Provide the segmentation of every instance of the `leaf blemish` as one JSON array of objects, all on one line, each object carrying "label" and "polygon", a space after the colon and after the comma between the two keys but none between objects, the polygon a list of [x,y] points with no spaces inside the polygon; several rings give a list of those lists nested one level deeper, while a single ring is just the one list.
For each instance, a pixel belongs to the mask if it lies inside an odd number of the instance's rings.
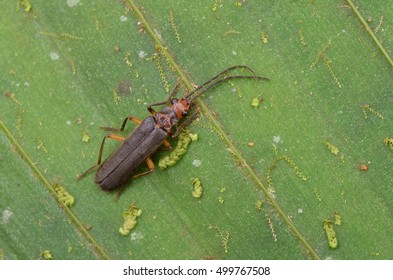
[{"label": "leaf blemish", "polygon": [[215,230],[217,232],[221,239],[221,243],[224,249],[224,251],[227,255],[228,251],[228,247],[229,237],[230,235],[228,231],[224,231],[220,229],[221,228],[216,225],[210,225],[209,228]]},{"label": "leaf blemish", "polygon": [[327,55],[326,54],[327,50],[330,48],[331,44],[331,40],[329,40],[329,41],[318,54],[314,61],[310,66],[310,69],[313,70],[318,62],[322,60],[327,68],[331,76],[335,82],[338,88],[341,88],[342,86],[338,78],[333,69],[332,65],[332,61],[328,59]]},{"label": "leaf blemish", "polygon": [[273,180],[271,176],[272,171],[273,171],[276,166],[277,162],[281,160],[285,161],[292,169],[299,178],[304,181],[307,181],[307,176],[304,175],[304,174],[291,158],[286,155],[280,156],[278,154],[277,146],[273,144],[273,149],[276,157],[272,160],[267,170],[266,175],[266,179],[268,183],[268,188],[270,193],[274,193],[273,184]]},{"label": "leaf blemish", "polygon": [[192,196],[196,198],[200,198],[203,194],[203,189],[202,184],[200,178],[192,178],[191,180],[193,187]]},{"label": "leaf blemish", "polygon": [[13,212],[8,208],[6,208],[6,209],[2,211],[2,216],[0,224],[4,225],[8,223],[10,219],[13,215]]},{"label": "leaf blemish", "polygon": [[181,131],[178,138],[178,141],[175,148],[172,150],[170,154],[160,159],[158,164],[161,169],[164,169],[174,165],[178,162],[187,151],[188,146],[189,144],[192,140],[193,139],[197,138],[197,134],[191,134],[190,130],[186,128]]},{"label": "leaf blemish", "polygon": [[369,118],[368,117],[367,111],[372,113],[372,114],[376,116],[382,120],[384,119],[383,115],[379,112],[374,109],[368,105],[366,104],[365,104],[361,106],[362,111],[365,119]]},{"label": "leaf blemish", "polygon": [[328,220],[325,220],[323,223],[323,227],[325,231],[328,241],[329,247],[333,249],[336,249],[338,245],[338,243],[335,230],[334,230],[332,222]]},{"label": "leaf blemish", "polygon": [[73,206],[75,202],[75,198],[62,186],[59,184],[53,184],[52,187],[56,194],[57,198],[58,201],[66,206]]},{"label": "leaf blemish", "polygon": [[268,224],[272,235],[275,242],[279,241],[278,240],[278,238],[274,228],[274,226],[270,218],[270,217],[269,213],[266,213],[265,216],[266,220]]},{"label": "leaf blemish", "polygon": [[172,28],[175,34],[175,36],[178,42],[181,43],[181,38],[174,20],[174,15],[172,10],[170,10],[169,13],[169,21]]},{"label": "leaf blemish", "polygon": [[134,204],[131,204],[128,208],[123,214],[124,221],[122,226],[119,229],[119,233],[123,236],[127,236],[136,226],[137,222],[137,218],[142,215],[142,210],[137,208]]},{"label": "leaf blemish", "polygon": [[384,142],[386,146],[389,146],[392,150],[393,148],[393,138],[387,137],[385,139],[384,137]]}]

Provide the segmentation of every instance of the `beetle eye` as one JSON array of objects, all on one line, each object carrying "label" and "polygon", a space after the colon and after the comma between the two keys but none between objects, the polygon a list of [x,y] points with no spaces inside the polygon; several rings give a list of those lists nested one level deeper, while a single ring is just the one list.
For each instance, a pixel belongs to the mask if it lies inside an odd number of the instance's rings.
[{"label": "beetle eye", "polygon": [[188,110],[184,110],[182,113],[183,118],[184,117],[188,115],[189,111]]}]

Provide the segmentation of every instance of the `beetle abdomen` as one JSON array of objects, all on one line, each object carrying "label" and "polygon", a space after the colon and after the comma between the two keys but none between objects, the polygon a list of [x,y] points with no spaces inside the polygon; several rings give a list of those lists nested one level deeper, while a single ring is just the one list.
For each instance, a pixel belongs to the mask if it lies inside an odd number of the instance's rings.
[{"label": "beetle abdomen", "polygon": [[96,174],[95,181],[105,191],[112,191],[125,184],[133,175],[134,170],[156,151],[168,134],[163,129],[157,128],[153,117],[149,116],[137,127],[134,130],[106,161],[101,165]]}]

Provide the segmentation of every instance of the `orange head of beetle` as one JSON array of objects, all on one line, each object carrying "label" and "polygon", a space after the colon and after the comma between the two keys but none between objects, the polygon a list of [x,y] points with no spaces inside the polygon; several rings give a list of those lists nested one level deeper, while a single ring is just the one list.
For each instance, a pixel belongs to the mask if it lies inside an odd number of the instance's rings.
[{"label": "orange head of beetle", "polygon": [[171,104],[170,106],[171,108],[175,113],[179,120],[180,119],[187,116],[189,113],[190,109],[192,105],[186,98],[183,98],[179,99],[175,98],[171,100]]}]

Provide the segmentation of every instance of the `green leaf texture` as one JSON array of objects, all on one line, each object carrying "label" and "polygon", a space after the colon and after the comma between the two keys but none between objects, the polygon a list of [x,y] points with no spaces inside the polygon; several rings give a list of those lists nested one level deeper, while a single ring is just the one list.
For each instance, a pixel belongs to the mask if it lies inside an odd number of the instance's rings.
[{"label": "green leaf texture", "polygon": [[[393,259],[393,233],[392,118],[393,88],[391,51],[393,44],[391,1],[253,1],[231,1],[215,0],[193,1],[31,1],[31,10],[16,0],[3,2],[0,20],[0,100],[0,257],[6,259],[40,259],[48,249],[54,259]],[[119,127],[126,116],[147,117],[147,105],[165,100],[178,82],[184,85],[178,97],[231,65],[247,65],[259,75],[271,80],[236,79],[213,88],[199,99],[200,117],[188,127],[200,140],[190,143],[187,153],[172,167],[161,170],[157,161],[171,152],[159,151],[152,157],[157,167],[152,174],[130,181],[116,203],[117,193],[106,193],[93,183],[93,173],[78,182],[76,177],[96,162],[102,140],[106,133],[100,127]],[[125,210],[140,209],[135,228],[126,237],[119,233]],[[107,140],[102,156],[107,157],[120,144],[116,141]],[[195,178],[199,178],[202,188],[202,197],[193,197]],[[133,124],[127,124],[124,136],[133,129]],[[238,68],[233,75],[249,75]],[[63,190],[63,199],[59,199],[58,186]],[[337,238],[337,247],[332,240],[332,233]],[[254,98],[260,106],[251,106]],[[325,232],[324,225],[329,224],[329,232]],[[174,147],[177,140],[169,139]]]}]

